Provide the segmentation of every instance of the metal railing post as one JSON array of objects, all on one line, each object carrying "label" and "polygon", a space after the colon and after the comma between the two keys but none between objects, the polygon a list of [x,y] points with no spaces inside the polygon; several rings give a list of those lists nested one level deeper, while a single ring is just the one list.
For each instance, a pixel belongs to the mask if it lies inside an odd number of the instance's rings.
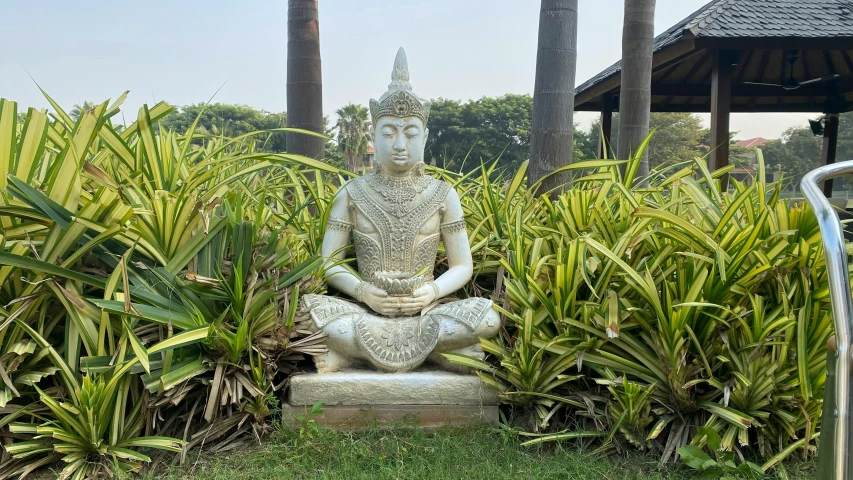
[{"label": "metal railing post", "polygon": [[825,407],[834,409],[830,415],[824,415],[823,419],[833,419],[832,425],[823,424],[821,437],[819,457],[819,479],[853,480],[853,461],[851,439],[851,412],[851,405],[853,362],[851,355],[851,333],[853,329],[853,298],[851,294],[845,241],[839,217],[823,193],[820,186],[826,179],[853,174],[853,160],[823,166],[808,173],[802,178],[801,189],[815,213],[821,233],[826,263],[836,344],[834,378],[834,407],[830,401],[825,402]]},{"label": "metal railing post", "polygon": [[825,442],[821,441],[821,448],[818,456],[817,479],[828,478],[833,478],[833,462],[832,447],[834,444],[829,440],[835,437],[836,426],[834,414],[836,407],[835,376],[836,378],[836,350],[835,338],[833,335],[827,342],[827,346],[826,365],[827,369],[821,425],[821,436],[828,440]]}]

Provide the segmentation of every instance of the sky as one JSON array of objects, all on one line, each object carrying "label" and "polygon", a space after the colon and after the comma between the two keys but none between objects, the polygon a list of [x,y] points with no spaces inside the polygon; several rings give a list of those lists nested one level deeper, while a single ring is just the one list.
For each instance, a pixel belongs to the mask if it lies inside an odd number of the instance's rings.
[{"label": "sky", "polygon": [[[177,106],[206,101],[215,94],[215,102],[243,104],[273,112],[286,111],[287,0],[204,1],[190,0],[111,2],[100,0],[0,0],[0,17],[7,19],[0,31],[0,44],[5,47],[0,59],[0,97],[17,101],[20,107],[49,107],[34,81],[66,109],[84,101],[101,101],[131,91],[123,109],[128,124],[142,104],[164,100]],[[511,93],[533,93],[539,2],[531,0],[320,0],[320,33],[325,113],[330,114],[349,102],[365,104],[385,92],[398,46],[406,48],[414,91],[421,97],[465,100]],[[579,0],[577,85],[621,58],[622,0]],[[732,114],[731,128],[739,139],[756,137],[777,138],[787,127],[807,125],[807,120],[818,114]],[[703,5],[706,0],[657,0],[655,34],[662,32]],[[585,128],[597,114],[581,112],[574,119]]]}]

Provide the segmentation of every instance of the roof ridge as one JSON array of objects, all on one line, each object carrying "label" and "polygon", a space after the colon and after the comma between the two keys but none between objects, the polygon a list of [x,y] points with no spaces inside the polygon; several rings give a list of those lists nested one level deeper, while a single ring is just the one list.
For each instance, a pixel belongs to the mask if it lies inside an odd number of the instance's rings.
[{"label": "roof ridge", "polygon": [[732,6],[741,0],[720,0],[718,5],[713,5],[707,8],[684,27],[684,30],[688,30],[695,36],[699,36],[699,31],[704,27],[716,20],[718,15],[719,15]]}]

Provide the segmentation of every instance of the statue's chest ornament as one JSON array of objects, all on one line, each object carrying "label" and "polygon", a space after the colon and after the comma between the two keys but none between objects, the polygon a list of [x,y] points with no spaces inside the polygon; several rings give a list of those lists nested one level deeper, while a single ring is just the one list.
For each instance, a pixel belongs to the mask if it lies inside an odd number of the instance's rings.
[{"label": "statue's chest ornament", "polygon": [[410,212],[413,201],[421,195],[428,186],[431,178],[419,172],[414,176],[408,176],[401,178],[393,178],[380,174],[376,174],[365,177],[366,182],[372,190],[379,194],[386,203],[385,207],[396,217],[400,218],[406,215]]},{"label": "statue's chest ornament", "polygon": [[[378,175],[372,173],[353,182],[349,188],[352,213],[356,223],[354,238],[360,273],[367,279],[377,272],[401,272],[409,275],[434,262],[439,239],[438,230],[446,196],[451,186],[425,175],[410,177],[411,182],[390,183],[384,178],[377,179]],[[391,198],[400,199],[398,203],[390,202]],[[430,227],[435,222],[435,228]]]}]

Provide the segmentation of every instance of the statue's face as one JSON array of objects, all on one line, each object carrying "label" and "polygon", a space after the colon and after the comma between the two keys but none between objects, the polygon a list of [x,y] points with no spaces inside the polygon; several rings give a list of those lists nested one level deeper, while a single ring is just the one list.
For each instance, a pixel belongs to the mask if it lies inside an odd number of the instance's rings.
[{"label": "statue's face", "polygon": [[374,128],[374,137],[375,161],[385,170],[398,173],[403,173],[417,166],[423,159],[424,148],[428,134],[428,130],[421,119],[415,116],[399,117],[384,116],[379,118]]}]

